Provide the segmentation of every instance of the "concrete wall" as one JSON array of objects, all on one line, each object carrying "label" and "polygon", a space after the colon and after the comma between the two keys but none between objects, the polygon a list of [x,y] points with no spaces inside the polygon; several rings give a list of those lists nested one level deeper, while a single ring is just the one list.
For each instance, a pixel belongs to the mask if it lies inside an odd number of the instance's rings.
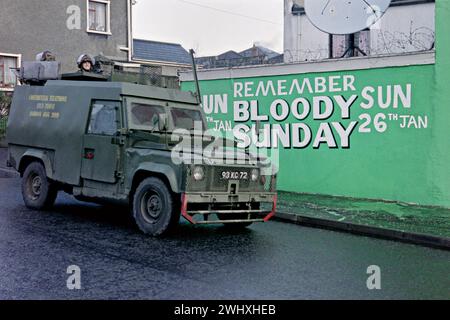
[{"label": "concrete wall", "polygon": [[405,6],[391,7],[379,22],[371,28],[371,43],[370,54],[386,54],[410,52],[426,50],[430,49],[435,39],[435,3],[427,3]]},{"label": "concrete wall", "polygon": [[[296,98],[304,98],[312,102],[315,97],[330,97],[334,99],[341,94],[347,100],[353,95],[359,96],[351,108],[350,117],[346,119],[338,112],[329,118],[316,123],[311,114],[306,119],[298,121],[291,116],[283,121],[275,121],[269,117],[269,124],[308,125],[314,133],[325,122],[340,123],[346,127],[353,121],[359,122],[351,135],[351,142],[347,148],[343,148],[338,134],[333,133],[338,142],[337,147],[324,144],[317,149],[310,145],[299,148],[280,148],[279,188],[283,190],[354,197],[393,200],[450,208],[450,131],[448,123],[450,116],[450,98],[448,91],[450,80],[450,43],[447,38],[450,33],[450,2],[446,0],[436,0],[436,52],[431,52],[383,57],[354,58],[339,60],[331,60],[266,67],[241,68],[200,72],[201,88],[208,104],[211,96],[213,101],[221,101],[222,107],[214,109],[212,114],[208,114],[211,128],[216,126],[214,120],[231,121],[233,126],[244,123],[234,121],[234,102],[257,100],[258,115],[270,114],[270,107],[273,101],[282,99],[291,106]],[[289,93],[283,87],[296,79],[304,82],[306,78],[313,83],[319,78],[341,77],[346,75],[355,77],[355,86],[345,93],[339,85],[330,92],[330,88],[321,92],[305,92],[300,95]],[[377,100],[369,110],[364,104],[365,98],[362,91],[369,86],[386,97],[386,88],[391,85],[398,85],[404,89],[410,86],[411,92],[409,109],[402,104],[385,106],[386,99]],[[251,87],[261,82],[266,85],[270,82],[283,89],[256,97]],[[249,83],[247,96],[236,95],[236,83]],[[183,88],[187,90],[194,89],[190,74],[185,74]],[[399,121],[410,118],[428,120],[420,124],[414,121],[404,124]],[[386,121],[386,127],[375,126],[375,119],[378,115],[378,120]],[[360,129],[368,122],[365,113],[372,118],[366,127],[371,131]],[[223,113],[223,101],[227,101],[228,113]]]},{"label": "concrete wall", "polygon": [[[386,13],[379,22],[371,27],[370,36],[370,47],[369,54],[384,54],[403,53],[426,50],[430,49],[433,43],[435,34],[435,3],[415,3],[417,4],[394,6],[389,8]],[[297,15],[293,15],[291,11],[294,1],[292,0],[285,0],[284,7],[284,28],[285,32],[284,37],[284,51],[286,63],[324,59],[329,58],[329,35],[319,30],[313,26],[305,14]]]},{"label": "concrete wall", "polygon": [[[80,53],[89,53],[93,55],[102,54],[109,57],[126,61],[128,57],[128,52],[120,49],[122,47],[128,47],[128,33],[127,0],[111,0],[111,35],[96,34],[87,32],[87,0],[0,0],[0,53],[22,54],[22,60],[34,60],[36,54],[45,50],[50,50],[56,54],[58,60],[62,62],[63,72],[69,72],[77,69],[75,62]],[[73,13],[67,13],[68,8],[73,5],[80,7],[81,21],[80,29],[69,30],[66,23]]]},{"label": "concrete wall", "polygon": [[446,0],[436,0],[436,56],[435,77],[434,81],[430,84],[430,88],[433,98],[430,108],[439,116],[434,119],[432,137],[429,143],[431,144],[430,163],[430,176],[429,180],[430,190],[430,196],[437,197],[447,197],[448,207],[450,207],[450,171],[449,167],[450,161],[450,128],[449,124],[450,114],[450,97],[449,93],[450,83],[450,43],[449,39],[450,29],[450,1]]},{"label": "concrete wall", "polygon": [[[450,207],[450,186],[436,185],[435,180],[447,170],[441,163],[434,165],[437,158],[429,156],[433,153],[432,143],[448,145],[443,139],[448,136],[448,128],[441,127],[439,131],[434,124],[448,112],[442,108],[432,108],[435,73],[434,52],[383,57],[356,58],[264,67],[199,72],[200,84],[205,112],[211,128],[217,133],[234,134],[241,142],[244,133],[254,129],[256,117],[262,117],[261,128],[265,130],[257,149],[270,151],[279,168],[278,185],[280,190],[305,193],[401,201],[426,205],[436,205]],[[190,75],[185,74],[182,89],[194,90]],[[341,108],[347,101],[350,105],[348,113]],[[450,153],[449,148],[442,153]],[[329,109],[325,115],[320,114]]]}]

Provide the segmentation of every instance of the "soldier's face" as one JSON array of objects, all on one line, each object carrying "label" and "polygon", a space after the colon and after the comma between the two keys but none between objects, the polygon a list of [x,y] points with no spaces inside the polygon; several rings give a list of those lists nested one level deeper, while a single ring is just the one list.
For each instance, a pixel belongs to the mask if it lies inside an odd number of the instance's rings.
[{"label": "soldier's face", "polygon": [[53,55],[49,53],[46,53],[45,56],[45,61],[55,61],[55,59]]},{"label": "soldier's face", "polygon": [[82,69],[86,71],[90,71],[92,67],[92,64],[88,61],[84,62],[82,64]]}]

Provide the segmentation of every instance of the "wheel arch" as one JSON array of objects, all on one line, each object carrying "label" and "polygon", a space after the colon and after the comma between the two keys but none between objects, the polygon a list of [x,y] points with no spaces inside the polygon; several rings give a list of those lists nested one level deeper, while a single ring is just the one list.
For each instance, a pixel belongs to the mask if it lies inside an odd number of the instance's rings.
[{"label": "wheel arch", "polygon": [[27,150],[22,156],[19,163],[18,170],[21,176],[22,176],[26,169],[29,164],[36,161],[41,163],[44,167],[46,174],[49,179],[53,179],[53,173],[51,160],[45,151],[37,150]]},{"label": "wheel arch", "polygon": [[165,166],[159,166],[159,167],[152,165],[152,168],[150,168],[143,166],[137,169],[133,176],[131,186],[130,195],[133,195],[136,190],[141,182],[147,178],[154,177],[158,178],[164,182],[171,192],[176,194],[180,192],[179,184],[175,174],[174,170],[169,167]]}]

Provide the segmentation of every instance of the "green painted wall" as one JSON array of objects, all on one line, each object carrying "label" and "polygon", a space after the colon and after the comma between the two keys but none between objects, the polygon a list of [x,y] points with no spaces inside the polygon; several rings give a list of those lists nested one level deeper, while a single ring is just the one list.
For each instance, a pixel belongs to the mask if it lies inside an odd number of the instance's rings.
[{"label": "green painted wall", "polygon": [[436,0],[436,54],[435,77],[432,88],[433,96],[433,112],[437,115],[432,127],[431,152],[430,156],[431,160],[431,169],[429,179],[432,186],[429,190],[431,199],[439,199],[436,204],[442,204],[450,208],[450,102],[449,94],[450,86],[450,41],[449,37],[450,33],[450,1],[446,0]]},{"label": "green painted wall", "polygon": [[[201,81],[202,95],[207,96],[204,107],[208,109],[210,96],[220,95],[222,99],[227,98],[226,109],[219,109],[207,114],[211,128],[224,129],[231,121],[233,127],[244,124],[232,113],[239,101],[257,101],[259,115],[268,115],[270,120],[261,124],[282,125],[284,130],[289,129],[289,147],[280,149],[279,189],[287,191],[402,201],[427,205],[450,206],[450,128],[448,124],[450,117],[450,102],[447,96],[450,84],[450,47],[447,35],[450,34],[450,0],[437,0],[437,60],[435,65],[429,65],[332,72],[316,74],[315,73],[252,78],[225,79]],[[333,114],[328,119],[314,119],[312,110],[305,119],[296,119],[291,112],[286,120],[276,121],[270,111],[271,104],[278,105],[277,110],[282,110],[282,104],[292,105],[295,100],[301,97],[313,104],[315,97],[327,97],[333,99]],[[317,78],[335,77],[336,85],[323,92],[319,91],[289,92],[293,81],[298,80],[300,84],[308,80],[313,84]],[[236,93],[234,87],[247,84],[251,94],[255,94],[258,83],[268,86],[268,80],[288,87],[274,94],[270,93],[256,97],[241,97],[239,93],[244,93],[245,89]],[[309,127],[312,137],[311,145],[293,148],[293,131],[299,122]],[[348,119],[338,105],[336,95],[348,100],[354,95],[358,97],[350,109],[350,115]],[[399,95],[383,108],[376,102],[378,94],[385,100],[389,89],[397,88]],[[345,136],[342,140],[336,128],[350,128],[355,123],[355,128],[349,135],[349,147],[346,147]],[[364,94],[370,86],[376,90],[371,95],[376,99],[371,109],[363,108],[368,101]],[[315,149],[313,144],[315,137],[325,135],[328,131],[330,139]],[[186,90],[193,90],[193,82],[185,82],[181,87]],[[344,76],[350,81],[347,87],[343,81]],[[380,126],[376,129],[375,119],[380,120]],[[304,138],[305,131],[301,131],[300,138]],[[285,102],[273,103],[282,98]],[[252,126],[251,121],[243,123]],[[405,100],[403,96],[411,98]]]}]

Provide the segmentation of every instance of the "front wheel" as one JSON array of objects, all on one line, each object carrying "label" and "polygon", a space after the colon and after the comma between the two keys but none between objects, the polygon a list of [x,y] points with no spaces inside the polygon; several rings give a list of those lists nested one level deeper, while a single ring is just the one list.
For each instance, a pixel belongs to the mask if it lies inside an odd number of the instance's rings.
[{"label": "front wheel", "polygon": [[134,218],[137,225],[142,232],[154,236],[158,236],[166,233],[178,223],[180,213],[175,211],[176,206],[171,192],[163,181],[154,177],[146,179],[140,183],[134,195],[132,209]]},{"label": "front wheel", "polygon": [[31,209],[41,210],[50,208],[55,202],[57,195],[57,190],[51,181],[47,178],[44,166],[39,162],[33,162],[28,165],[23,175],[22,182],[22,194],[25,205]]}]

